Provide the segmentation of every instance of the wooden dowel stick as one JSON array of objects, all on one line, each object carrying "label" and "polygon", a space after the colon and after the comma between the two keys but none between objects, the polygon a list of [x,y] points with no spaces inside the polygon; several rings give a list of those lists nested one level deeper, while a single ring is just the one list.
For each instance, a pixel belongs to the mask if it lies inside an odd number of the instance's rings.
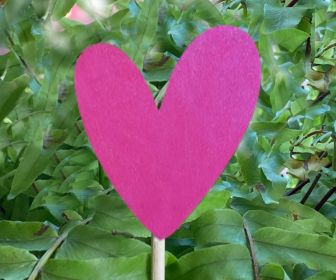
[{"label": "wooden dowel stick", "polygon": [[153,235],[152,236],[152,280],[164,280],[165,278],[165,239],[159,239]]}]

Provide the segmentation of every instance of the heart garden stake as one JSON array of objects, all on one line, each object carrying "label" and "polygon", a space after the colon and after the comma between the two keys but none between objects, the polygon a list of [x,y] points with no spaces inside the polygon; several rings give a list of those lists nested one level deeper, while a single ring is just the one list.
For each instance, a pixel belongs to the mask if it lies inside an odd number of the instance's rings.
[{"label": "heart garden stake", "polygon": [[188,47],[177,64],[171,76],[161,108],[157,108],[149,88],[138,69],[125,53],[110,44],[97,44],[89,47],[82,53],[77,62],[75,72],[75,88],[81,116],[92,147],[107,175],[124,201],[136,216],[153,233],[153,279],[164,279],[164,239],[176,230],[206,194],[226,166],[236,149],[251,119],[258,97],[260,82],[260,63],[258,53],[253,40],[244,32],[235,27],[219,26],[208,30],[196,38]]}]

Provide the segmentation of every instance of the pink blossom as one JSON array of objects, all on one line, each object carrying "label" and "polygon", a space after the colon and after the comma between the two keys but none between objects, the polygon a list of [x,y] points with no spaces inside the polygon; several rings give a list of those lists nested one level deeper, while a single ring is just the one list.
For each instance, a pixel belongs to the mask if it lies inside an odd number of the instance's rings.
[{"label": "pink blossom", "polygon": [[10,52],[10,50],[6,48],[0,47],[0,56],[1,56],[5,55]]},{"label": "pink blossom", "polygon": [[67,15],[66,17],[71,20],[77,21],[81,23],[86,25],[89,24],[94,21],[87,13],[76,4],[75,4]]}]

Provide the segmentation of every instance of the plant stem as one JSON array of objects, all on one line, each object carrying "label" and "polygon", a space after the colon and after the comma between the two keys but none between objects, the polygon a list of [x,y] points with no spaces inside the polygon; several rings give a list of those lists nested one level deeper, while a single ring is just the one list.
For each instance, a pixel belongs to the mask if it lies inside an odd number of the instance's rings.
[{"label": "plant stem", "polygon": [[294,146],[298,146],[299,145],[305,140],[312,136],[323,133],[323,129],[318,129],[320,130],[316,130],[309,133],[303,136],[299,141],[294,144]]},{"label": "plant stem", "polygon": [[307,179],[303,181],[301,181],[296,185],[297,186],[291,189],[284,195],[289,196],[290,196],[295,194],[301,190],[305,185],[309,183],[309,182],[311,180]]},{"label": "plant stem", "polygon": [[257,261],[255,249],[254,242],[250,231],[245,221],[243,223],[244,230],[248,244],[248,246],[250,253],[252,261],[253,266],[254,280],[259,280],[259,267]]},{"label": "plant stem", "polygon": [[298,0],[293,0],[286,6],[288,7],[292,7],[300,1]]},{"label": "plant stem", "polygon": [[32,186],[34,190],[38,195],[39,191],[39,190],[36,185],[35,182],[32,184]]},{"label": "plant stem", "polygon": [[300,203],[303,204],[306,202],[313,190],[316,186],[318,182],[322,175],[322,174],[320,171],[317,176],[315,178],[310,187],[304,196],[301,200]]},{"label": "plant stem", "polygon": [[322,56],[324,52],[325,52],[330,49],[336,47],[336,43],[333,43],[329,45],[323,49],[317,54],[316,53],[316,58],[318,58]]},{"label": "plant stem", "polygon": [[308,39],[307,38],[306,42],[305,56],[308,62],[308,59],[310,62],[311,50],[311,39],[309,36]]},{"label": "plant stem", "polygon": [[325,98],[330,94],[330,91],[325,91],[327,92],[321,92],[313,102],[312,105],[315,105],[321,101]]},{"label": "plant stem", "polygon": [[37,279],[37,277],[41,270],[49,259],[60,245],[66,238],[68,236],[68,232],[65,232],[57,238],[55,242],[45,253],[37,263],[30,275],[28,279],[29,280],[33,280]]},{"label": "plant stem", "polygon": [[103,169],[100,163],[98,161],[98,181],[100,185],[103,185],[103,178],[104,174],[103,173]]},{"label": "plant stem", "polygon": [[[328,200],[336,191],[336,187],[334,187],[330,189],[321,200],[315,207],[315,210],[319,211]],[[336,171],[336,137],[333,137],[334,145],[333,163],[333,170]]]},{"label": "plant stem", "polygon": [[110,187],[104,190],[104,192],[103,190],[101,194],[106,195],[108,195],[112,190],[113,192],[114,188],[115,187],[111,186]]},{"label": "plant stem", "polygon": [[[319,211],[328,200],[336,191],[336,187],[332,187],[321,200],[315,207],[315,210]],[[333,136],[334,146],[333,164],[333,170],[336,171],[336,138],[334,137]]]},{"label": "plant stem", "polygon": [[65,230],[64,231],[55,241],[52,245],[44,254],[39,260],[36,264],[28,279],[29,280],[36,280],[40,272],[44,266],[57,249],[67,237],[70,231],[75,227],[82,224],[87,224],[92,218],[90,217],[73,226],[72,226]]},{"label": "plant stem", "polygon": [[[293,188],[288,191],[285,195],[286,196],[290,196],[295,194],[301,190],[304,186],[310,182],[310,180],[308,179],[301,181],[296,185],[297,186]],[[329,163],[325,166],[323,167],[327,168],[330,168],[332,165],[333,164]],[[319,175],[318,173],[317,177]],[[315,177],[314,181],[316,179]]]},{"label": "plant stem", "polygon": [[332,163],[333,171],[336,171],[336,136],[333,136],[333,142],[334,146],[333,147],[334,149],[333,154],[333,158]]},{"label": "plant stem", "polygon": [[38,85],[41,85],[41,83],[38,79],[36,75],[31,69],[28,65],[26,61],[16,52],[15,48],[15,44],[11,36],[8,31],[5,31],[5,33],[9,42],[11,51],[12,51],[14,55],[26,72],[31,78],[35,80]]},{"label": "plant stem", "polygon": [[328,200],[336,191],[336,187],[334,187],[330,189],[322,199],[315,207],[315,210],[318,211],[319,211]]}]

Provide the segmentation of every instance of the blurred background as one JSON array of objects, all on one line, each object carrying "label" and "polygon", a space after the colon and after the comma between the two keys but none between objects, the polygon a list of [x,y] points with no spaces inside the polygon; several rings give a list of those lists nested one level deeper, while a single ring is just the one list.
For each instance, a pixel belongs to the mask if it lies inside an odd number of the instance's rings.
[{"label": "blurred background", "polygon": [[249,129],[230,163],[206,197],[174,235],[167,239],[166,266],[167,279],[229,279],[336,280],[336,246],[335,233],[336,211],[336,69],[336,2],[332,0],[223,0],[142,0],[0,0],[0,279],[12,280],[29,279],[59,280],[64,279],[150,279],[150,233],[141,225],[124,204],[106,177],[89,144],[79,115],[73,88],[73,74],[75,61],[85,47],[98,42],[106,42],[116,45],[128,54],[142,72],[151,90],[156,103],[160,106],[171,71],[186,47],[201,32],[215,25],[234,25],[249,33],[256,42],[262,64],[262,81],[259,102]]}]

